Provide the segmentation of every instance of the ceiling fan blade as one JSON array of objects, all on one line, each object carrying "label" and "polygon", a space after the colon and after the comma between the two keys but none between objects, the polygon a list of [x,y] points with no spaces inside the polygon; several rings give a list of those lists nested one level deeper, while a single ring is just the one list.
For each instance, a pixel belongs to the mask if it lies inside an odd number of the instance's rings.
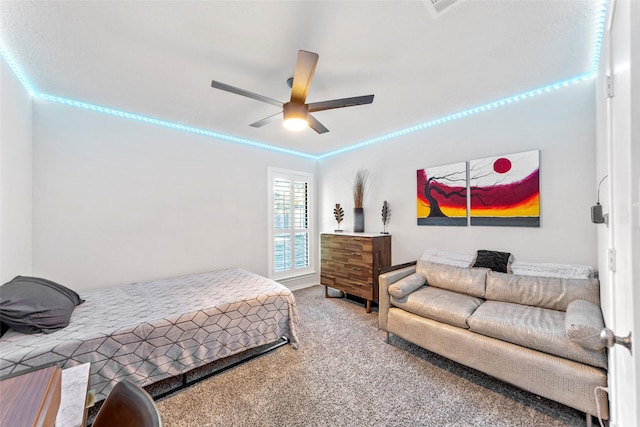
[{"label": "ceiling fan blade", "polygon": [[260,120],[254,123],[250,124],[250,126],[257,128],[261,127],[274,121],[278,120],[282,115],[282,111],[281,111],[277,113]]},{"label": "ceiling fan blade", "polygon": [[317,102],[308,104],[308,111],[313,112],[346,107],[361,105],[365,104],[369,104],[373,102],[374,95],[365,95],[367,96],[362,96],[331,100],[327,101]]},{"label": "ceiling fan blade", "polygon": [[243,96],[257,100],[283,108],[283,103],[268,97],[241,89],[227,84],[212,80],[211,87],[222,90]]},{"label": "ceiling fan blade", "polygon": [[291,97],[290,101],[296,103],[304,104],[307,97],[308,92],[319,57],[316,53],[300,50],[299,49],[296,66],[293,78]]},{"label": "ceiling fan blade", "polygon": [[309,126],[319,134],[323,134],[324,133],[329,132],[329,130],[310,114],[307,115],[307,120],[309,124]]}]

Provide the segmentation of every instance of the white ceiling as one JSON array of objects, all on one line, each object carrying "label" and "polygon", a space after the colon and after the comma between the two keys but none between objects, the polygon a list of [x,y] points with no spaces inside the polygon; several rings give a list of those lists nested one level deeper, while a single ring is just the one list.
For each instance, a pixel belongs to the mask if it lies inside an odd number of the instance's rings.
[{"label": "white ceiling", "polygon": [[[54,95],[209,130],[311,154],[320,154],[587,72],[591,67],[595,44],[598,4],[590,0],[468,0],[434,20],[422,1],[0,1],[1,43],[38,92]],[[209,87],[213,79],[286,102],[290,98],[286,79],[292,75],[298,48],[316,52],[320,57],[307,101],[312,102],[375,93],[374,104],[313,113],[331,132],[319,135],[310,129],[295,133],[286,130],[277,121],[259,129],[247,125],[279,111],[277,107]]]}]

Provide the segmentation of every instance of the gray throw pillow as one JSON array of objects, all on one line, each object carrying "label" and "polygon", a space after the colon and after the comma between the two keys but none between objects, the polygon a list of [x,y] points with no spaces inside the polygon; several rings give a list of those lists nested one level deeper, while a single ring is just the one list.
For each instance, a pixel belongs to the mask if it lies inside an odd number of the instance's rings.
[{"label": "gray throw pillow", "polygon": [[605,327],[600,307],[591,302],[583,300],[574,300],[567,307],[565,319],[565,329],[569,339],[584,348],[597,351],[605,347],[600,339],[600,331]]},{"label": "gray throw pillow", "polygon": [[84,302],[76,292],[57,283],[45,279],[34,277],[18,276],[0,287],[0,321],[13,330],[26,334],[41,332],[50,333],[68,326],[73,311],[76,306]]}]

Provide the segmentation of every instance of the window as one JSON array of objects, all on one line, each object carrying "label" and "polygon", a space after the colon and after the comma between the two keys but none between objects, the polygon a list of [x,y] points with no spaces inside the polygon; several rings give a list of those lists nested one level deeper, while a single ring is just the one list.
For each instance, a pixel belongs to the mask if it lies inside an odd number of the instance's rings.
[{"label": "window", "polygon": [[311,209],[312,193],[312,175],[307,173],[281,170],[269,168],[269,181],[270,185],[269,198],[269,212],[270,234],[269,238],[270,278],[281,278],[292,277],[314,272],[312,253],[313,246]]}]

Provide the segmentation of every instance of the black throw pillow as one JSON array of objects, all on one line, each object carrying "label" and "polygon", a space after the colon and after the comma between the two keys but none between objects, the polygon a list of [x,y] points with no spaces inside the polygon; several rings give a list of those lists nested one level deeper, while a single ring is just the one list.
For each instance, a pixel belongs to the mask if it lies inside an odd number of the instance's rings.
[{"label": "black throw pillow", "polygon": [[480,267],[489,268],[494,271],[504,273],[510,273],[510,266],[512,262],[512,256],[509,252],[504,252],[485,250],[478,250],[476,256],[475,262],[471,267]]},{"label": "black throw pillow", "polygon": [[69,324],[71,315],[76,306],[85,301],[74,291],[54,282],[45,279],[34,277],[18,276],[0,287],[0,321],[8,327],[16,331],[29,334],[39,332],[50,333],[63,328]]}]

